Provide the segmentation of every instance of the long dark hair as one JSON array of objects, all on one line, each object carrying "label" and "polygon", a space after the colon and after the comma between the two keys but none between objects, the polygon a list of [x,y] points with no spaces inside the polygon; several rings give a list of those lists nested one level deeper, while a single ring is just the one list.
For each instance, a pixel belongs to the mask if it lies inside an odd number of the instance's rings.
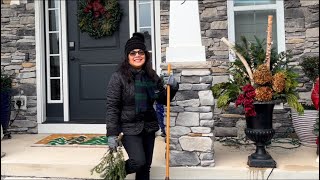
[{"label": "long dark hair", "polygon": [[[145,51],[145,62],[143,66],[142,65],[142,70],[144,70],[146,74],[147,74],[150,79],[154,81],[157,75],[155,71],[152,68],[151,60],[151,56],[149,52],[147,51]],[[126,78],[129,84],[133,79],[133,76],[130,70],[131,66],[129,63],[129,59],[127,54],[124,58],[124,60],[120,66],[118,70],[124,75],[124,78]]]}]

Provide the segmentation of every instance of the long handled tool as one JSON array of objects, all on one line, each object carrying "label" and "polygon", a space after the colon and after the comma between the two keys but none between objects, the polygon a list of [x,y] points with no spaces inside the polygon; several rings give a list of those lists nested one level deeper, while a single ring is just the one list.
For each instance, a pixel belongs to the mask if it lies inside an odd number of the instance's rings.
[{"label": "long handled tool", "polygon": [[[169,143],[170,145],[170,87],[171,86],[167,85],[167,111],[166,116],[167,114],[166,123],[166,175],[165,180],[169,180],[169,165],[170,151],[169,147],[170,149]],[[167,68],[168,74],[168,76],[170,76],[171,66],[171,64],[168,64],[168,70]]]}]

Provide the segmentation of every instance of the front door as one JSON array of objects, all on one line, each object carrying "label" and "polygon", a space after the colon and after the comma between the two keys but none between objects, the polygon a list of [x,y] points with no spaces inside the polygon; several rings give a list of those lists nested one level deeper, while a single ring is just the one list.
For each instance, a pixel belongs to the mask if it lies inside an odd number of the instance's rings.
[{"label": "front door", "polygon": [[[72,0],[67,2],[68,27],[69,63],[69,86],[70,108],[70,122],[77,123],[105,123],[106,107],[106,95],[107,85],[112,74],[117,68],[119,63],[121,63],[123,59],[124,46],[129,37],[129,1],[120,0],[119,3],[123,13],[120,24],[119,30],[109,37],[105,37],[98,39],[92,38],[86,33],[81,33],[78,26],[77,13],[78,1]],[[74,48],[72,48],[72,44],[74,44]]]}]

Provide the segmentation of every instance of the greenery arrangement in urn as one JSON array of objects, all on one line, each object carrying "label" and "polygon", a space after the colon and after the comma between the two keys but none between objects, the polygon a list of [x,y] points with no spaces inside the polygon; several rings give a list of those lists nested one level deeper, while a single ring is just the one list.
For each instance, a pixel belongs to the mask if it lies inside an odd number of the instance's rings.
[{"label": "greenery arrangement in urn", "polygon": [[302,69],[303,71],[308,78],[314,83],[317,77],[319,77],[319,56],[313,56],[315,57],[308,56],[306,57],[304,57],[301,63],[298,64],[302,67]]},{"label": "greenery arrangement in urn", "polygon": [[[245,115],[248,117],[256,115],[254,108],[254,103],[265,102],[286,102],[300,113],[304,112],[303,106],[298,101],[299,98],[295,88],[299,85],[297,79],[298,75],[288,66],[291,56],[290,51],[278,53],[275,48],[272,48],[272,26],[270,23],[270,18],[269,16],[267,35],[267,41],[259,39],[255,36],[255,42],[249,42],[245,37],[241,37],[241,42],[235,45],[232,44],[225,38],[220,39],[237,55],[235,61],[230,63],[229,70],[231,77],[228,82],[219,83],[214,85],[211,89],[214,97],[219,99],[217,101],[217,106],[224,109],[228,107],[231,102],[235,102],[236,106],[242,105],[244,107]],[[271,18],[271,23],[272,25],[272,16]]]},{"label": "greenery arrangement in urn", "polygon": [[[316,80],[319,76],[319,56],[307,56],[302,59],[302,61],[298,64],[301,66],[304,73],[307,78],[312,82],[313,85],[313,87]],[[303,106],[305,110],[316,110],[315,106],[311,104],[307,103],[303,103]]]}]

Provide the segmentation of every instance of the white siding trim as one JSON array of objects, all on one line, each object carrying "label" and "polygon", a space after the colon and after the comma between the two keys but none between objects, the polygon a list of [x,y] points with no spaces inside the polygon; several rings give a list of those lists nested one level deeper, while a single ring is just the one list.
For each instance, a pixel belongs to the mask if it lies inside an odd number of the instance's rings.
[{"label": "white siding trim", "polygon": [[285,51],[286,51],[285,36],[285,26],[284,9],[284,4],[283,0],[277,0],[277,17],[276,15],[277,21],[277,32],[278,36],[277,39],[278,47],[278,51],[279,53]]},{"label": "white siding trim", "polygon": [[135,5],[134,1],[129,1],[129,30],[130,34],[129,32],[129,37],[131,37],[131,36],[135,31]]},{"label": "white siding trim", "polygon": [[[228,40],[233,43],[235,42],[235,35],[234,18],[234,8],[233,1],[227,1],[227,8],[228,24]],[[235,60],[230,52],[229,53],[229,61],[233,62]]]},{"label": "white siding trim", "polygon": [[154,19],[155,21],[154,16],[155,16],[154,13],[155,12],[154,9],[154,1],[151,1],[150,7],[151,11],[151,38],[152,36],[151,40],[152,56],[152,66],[155,71],[156,69],[156,58],[155,51],[156,53],[155,46],[155,26],[154,26],[155,24]]},{"label": "white siding trim", "polygon": [[155,38],[154,36],[155,42],[155,55],[156,71],[159,76],[161,72],[160,65],[162,61],[161,56],[161,28],[160,11],[160,1],[156,0],[154,2],[155,8],[154,12],[155,19],[154,17],[155,29]]},{"label": "white siding trim", "polygon": [[65,0],[61,0],[61,15],[60,13],[61,21],[61,48],[62,46],[61,52],[62,56],[60,58],[62,62],[62,84],[63,88],[62,92],[63,104],[63,111],[64,121],[67,122],[69,121],[69,88],[68,63],[68,48],[67,29],[68,29],[67,22],[67,7],[66,9],[67,3],[66,5],[67,1]]},{"label": "white siding trim", "polygon": [[39,124],[45,121],[46,119],[46,110],[45,79],[45,62],[44,64],[45,56],[45,52],[43,48],[45,45],[44,41],[45,37],[44,32],[44,22],[43,5],[43,1],[36,1],[34,2],[35,10],[35,38],[36,42],[35,46],[36,52],[36,76],[37,76],[36,80],[37,102],[37,123]]},{"label": "white siding trim", "polygon": [[[277,5],[275,4],[264,5],[260,5],[244,6],[235,6],[233,5],[233,1],[229,1],[232,3],[232,7],[234,8],[234,11],[251,11],[264,10],[277,9]],[[278,0],[276,1],[280,1],[282,0]]]}]

